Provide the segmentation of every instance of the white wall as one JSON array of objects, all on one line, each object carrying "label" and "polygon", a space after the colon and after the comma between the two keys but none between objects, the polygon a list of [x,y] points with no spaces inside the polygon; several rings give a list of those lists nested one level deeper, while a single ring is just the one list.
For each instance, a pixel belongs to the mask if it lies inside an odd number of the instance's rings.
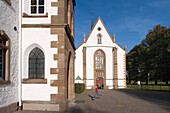
[{"label": "white wall", "polygon": [[[48,13],[48,17],[42,18],[22,18],[22,24],[51,24],[51,15],[58,15],[58,7],[51,7],[51,2],[58,2],[58,0],[45,0],[45,14],[44,14],[45,16],[47,12]],[[23,13],[25,13],[29,15],[34,15],[29,11],[31,11],[30,4],[30,0],[23,0],[23,4],[22,9]]]},{"label": "white wall", "polygon": [[[18,11],[19,13],[18,4],[18,0],[10,0],[11,2],[11,6],[8,5],[5,1],[1,0],[0,3],[0,29],[5,31],[5,32],[8,36],[10,39],[10,79],[11,83],[9,84],[3,84],[5,85],[0,84],[0,107],[4,106],[9,105],[12,103],[18,102],[19,101],[18,98],[18,67],[19,61],[18,57],[19,51],[19,35],[18,30],[19,26],[18,19]],[[17,28],[17,31],[14,30],[14,26],[18,27]]]},{"label": "white wall", "polygon": [[84,44],[82,44],[75,52],[75,57],[76,55],[75,60],[75,69],[74,67],[75,71],[74,69],[75,73],[75,80],[78,76],[79,75],[82,80],[83,78],[83,50]]},{"label": "white wall", "polygon": [[22,84],[22,100],[43,100],[50,101],[50,94],[57,94],[58,92],[58,87],[51,87],[50,84],[50,80],[56,80],[58,79],[58,75],[52,74],[51,76],[50,72],[50,68],[57,68],[57,61],[54,61],[54,54],[56,54],[58,53],[58,49],[56,48],[51,48],[51,41],[58,41],[58,35],[51,35],[50,32],[50,28],[23,28],[22,31],[22,38],[23,36],[22,43],[22,60],[23,66],[22,70],[23,74],[22,78],[28,78],[28,62],[29,54],[33,48],[38,47],[44,52],[45,58],[45,77],[47,80],[47,84]]}]

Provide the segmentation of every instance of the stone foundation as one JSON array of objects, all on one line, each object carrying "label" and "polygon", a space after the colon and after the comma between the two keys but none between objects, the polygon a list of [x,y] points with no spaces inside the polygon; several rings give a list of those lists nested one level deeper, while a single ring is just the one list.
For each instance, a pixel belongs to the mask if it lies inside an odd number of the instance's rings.
[{"label": "stone foundation", "polygon": [[34,110],[43,111],[67,111],[68,106],[68,102],[66,101],[24,101],[23,104],[22,108],[24,108],[21,110],[31,110],[36,111]]},{"label": "stone foundation", "polygon": [[17,103],[13,103],[3,107],[0,107],[0,113],[12,113],[18,110],[19,108],[19,102],[15,102]]}]

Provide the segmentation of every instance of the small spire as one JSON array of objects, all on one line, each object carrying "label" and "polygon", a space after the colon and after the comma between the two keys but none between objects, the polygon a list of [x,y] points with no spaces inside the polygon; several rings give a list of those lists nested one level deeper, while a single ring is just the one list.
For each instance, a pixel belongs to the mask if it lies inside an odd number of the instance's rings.
[{"label": "small spire", "polygon": [[93,9],[92,11],[92,18],[91,29],[91,31],[94,25],[93,22]]},{"label": "small spire", "polygon": [[113,42],[115,42],[115,33],[113,33]]},{"label": "small spire", "polygon": [[127,50],[126,43],[124,48],[125,52]]},{"label": "small spire", "polygon": [[85,32],[84,34],[84,43],[86,41]]}]

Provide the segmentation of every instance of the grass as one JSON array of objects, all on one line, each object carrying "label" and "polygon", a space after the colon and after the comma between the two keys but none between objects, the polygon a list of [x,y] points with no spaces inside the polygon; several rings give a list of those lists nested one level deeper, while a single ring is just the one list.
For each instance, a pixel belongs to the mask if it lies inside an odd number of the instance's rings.
[{"label": "grass", "polygon": [[146,90],[159,91],[169,91],[170,93],[170,86],[162,85],[141,85],[143,86],[139,85],[127,85],[127,88],[131,88],[136,89]]},{"label": "grass", "polygon": [[[161,85],[165,85],[166,83],[167,82],[158,81],[157,84]],[[148,85],[149,84],[155,84],[155,82],[153,81],[149,81]],[[141,82],[141,84],[146,84],[146,82]],[[170,84],[170,81],[168,81],[168,84]]]}]

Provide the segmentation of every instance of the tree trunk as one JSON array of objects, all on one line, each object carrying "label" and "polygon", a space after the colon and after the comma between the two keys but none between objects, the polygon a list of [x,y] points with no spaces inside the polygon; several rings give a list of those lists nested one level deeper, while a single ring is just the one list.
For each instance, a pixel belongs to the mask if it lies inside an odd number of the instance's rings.
[{"label": "tree trunk", "polygon": [[148,85],[148,80],[146,80],[146,85]]},{"label": "tree trunk", "polygon": [[166,80],[166,85],[168,85],[168,80]]},{"label": "tree trunk", "polygon": [[131,84],[131,79],[129,77],[129,84]]},{"label": "tree trunk", "polygon": [[155,85],[157,85],[157,80],[155,80]]}]

